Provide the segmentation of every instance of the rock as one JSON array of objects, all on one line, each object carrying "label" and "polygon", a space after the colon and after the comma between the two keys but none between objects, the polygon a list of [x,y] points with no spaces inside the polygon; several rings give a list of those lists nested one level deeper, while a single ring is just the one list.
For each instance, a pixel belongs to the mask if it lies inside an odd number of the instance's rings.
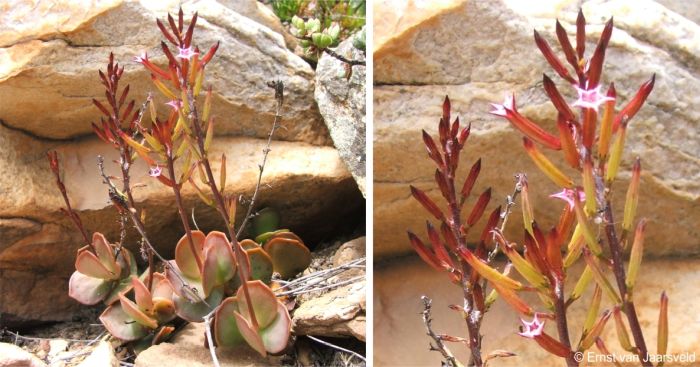
[{"label": "rock", "polygon": [[[45,158],[46,150],[57,149],[62,163],[67,189],[74,207],[80,214],[88,232],[101,231],[112,241],[118,241],[119,231],[116,214],[108,202],[107,192],[98,175],[95,157],[100,153],[108,164],[108,174],[118,175],[111,163],[116,153],[95,138],[63,143],[35,139],[19,132],[0,127],[0,170],[14,174],[0,177],[0,232],[24,234],[8,236],[13,242],[2,241],[0,248],[0,323],[10,328],[31,322],[71,320],[83,307],[67,296],[68,278],[73,271],[76,251],[81,245],[81,238],[70,222],[58,210],[64,205]],[[283,226],[296,232],[312,247],[317,241],[347,226],[347,218],[363,208],[363,199],[335,149],[300,143],[274,141],[268,159],[258,203],[262,206],[272,206],[281,212]],[[140,160],[132,168],[132,183],[146,185],[134,191],[136,202],[147,211],[146,226],[152,240],[163,256],[172,259],[174,245],[183,232],[170,190],[147,175],[148,170]],[[219,137],[212,142],[212,158],[226,152],[228,177],[226,191],[250,197],[254,189],[258,173],[257,168],[266,142],[260,139]],[[221,229],[221,220],[214,211],[203,205],[192,188],[188,186],[182,191],[187,208],[194,208],[198,225],[204,230]],[[127,246],[138,255],[135,233],[130,227]],[[237,221],[239,225],[247,207],[240,204]],[[212,161],[218,178],[219,158]]]},{"label": "rock", "polygon": [[117,367],[120,365],[119,361],[115,355],[114,350],[110,343],[103,341],[99,341],[93,350],[77,367]]},{"label": "rock", "polygon": [[[180,2],[172,0],[157,2],[126,0],[114,0],[87,7],[75,2],[56,5],[37,5],[28,1],[14,1],[12,8],[0,14],[0,23],[8,25],[0,31],[0,117],[3,125],[43,138],[66,139],[91,134],[91,122],[99,119],[99,111],[92,105],[91,98],[105,99],[96,71],[105,68],[109,53],[114,52],[115,58],[125,69],[122,85],[131,84],[131,96],[140,105],[149,91],[156,91],[146,70],[131,59],[146,51],[155,63],[162,65],[167,62],[160,49],[161,35],[155,24],[156,17],[163,20],[167,12],[176,13]],[[279,22],[272,17],[267,9],[253,0],[239,1],[194,0],[182,4],[187,18],[195,11],[200,12],[194,43],[204,50],[221,40],[221,47],[207,69],[207,82],[214,90],[212,113],[218,117],[217,133],[266,138],[271,126],[276,106],[274,94],[265,83],[278,78],[285,83],[284,129],[278,130],[275,139],[298,141],[319,145],[329,144],[328,134],[313,98],[314,74],[309,65],[287,48]],[[158,96],[155,101],[161,114],[167,113],[166,100]]]},{"label": "rock", "polygon": [[[433,300],[432,311],[434,332],[466,337],[466,327],[459,314],[448,309],[449,304],[462,304],[461,289],[452,284],[444,273],[438,273],[416,257],[375,265],[374,280],[374,366],[439,365],[441,354],[428,350],[429,338],[419,314],[422,310],[421,295],[426,295]],[[700,260],[695,259],[644,260],[635,288],[634,300],[649,352],[656,353],[656,343],[659,300],[661,292],[665,290],[669,298],[669,356],[693,358],[694,362],[673,364],[675,366],[689,366],[697,364],[695,354],[700,344],[700,336],[697,331],[699,319],[697,313],[689,311],[689,305],[700,303],[700,293],[695,285],[700,281]],[[511,358],[499,358],[494,365],[506,367],[513,366],[557,366],[565,364],[561,359],[546,352],[531,340],[517,335],[521,317],[499,297],[485,317],[481,329],[483,336],[483,355],[498,349],[513,352],[518,355]],[[592,284],[581,299],[570,306],[568,314],[569,332],[573,342],[577,344],[588,309],[593,288]],[[605,327],[602,337],[608,349],[620,359],[623,355],[628,358],[633,358],[620,347],[614,325],[610,323]],[[468,361],[468,349],[458,344],[450,344],[451,351],[463,362]],[[518,293],[529,303],[537,306],[537,310],[544,310],[537,296],[527,292]],[[574,268],[565,288],[568,295],[577,280],[582,268]],[[557,335],[556,324],[548,321],[544,327],[548,335]],[[612,307],[608,299],[604,296],[601,311]],[[593,358],[604,356],[594,347],[589,350]],[[628,367],[639,363],[622,363]],[[598,366],[603,364],[591,363],[586,366]]]},{"label": "rock", "polygon": [[347,242],[340,246],[333,256],[332,259],[332,263],[333,267],[338,267],[342,265],[358,259],[362,258],[366,256],[366,237],[363,236],[352,240]]},{"label": "rock", "polygon": [[[329,55],[324,53],[318,63],[316,71],[316,81],[315,98],[335,146],[358,184],[362,193],[366,196],[365,187],[365,178],[366,154],[365,150],[366,132],[366,90],[365,83],[366,67],[360,65],[352,67],[352,76],[347,80],[347,64]],[[350,36],[336,48],[335,52],[350,59],[363,60],[366,55],[352,46],[353,36]]]},{"label": "rock", "polygon": [[366,341],[366,319],[365,315],[366,305],[366,282],[363,281],[335,289],[318,297],[314,297],[303,303],[294,311],[292,320],[294,333],[300,335],[312,335],[338,337],[354,336],[362,341]]},{"label": "rock", "polygon": [[57,356],[68,349],[68,341],[64,339],[53,339],[49,341],[49,347],[48,358],[51,360],[55,359]]},{"label": "rock", "polygon": [[47,365],[36,357],[16,345],[5,343],[0,343],[0,367],[46,367]]},{"label": "rock", "polygon": [[[205,346],[205,328],[203,323],[189,323],[169,342],[150,347],[138,355],[135,362],[135,367],[158,367],[162,366],[175,367],[207,367],[212,365],[210,352]],[[280,357],[269,356],[264,358],[247,345],[235,348],[217,348],[216,352],[221,367],[248,367],[281,366]]]},{"label": "rock", "polygon": [[[323,283],[319,283],[317,287],[345,282],[350,284],[328,291],[324,290],[298,295],[296,300],[300,305],[293,313],[292,317],[294,333],[298,335],[312,335],[338,337],[344,337],[353,336],[362,341],[366,341],[366,282],[364,277],[366,272],[363,268],[346,269],[338,274],[325,278]],[[312,259],[312,264],[305,276],[318,272],[338,267],[366,256],[365,243],[366,237],[359,237],[341,245],[337,245],[315,252]]]},{"label": "rock", "polygon": [[[500,102],[507,91],[516,92],[520,111],[550,131],[555,131],[555,111],[541,87],[542,71],[552,76],[567,100],[573,100],[575,92],[563,86],[539,53],[532,38],[533,27],[554,45],[554,17],[558,17],[571,36],[579,4],[573,1],[538,2],[536,6],[516,1],[445,1],[430,9],[419,8],[419,1],[400,6],[390,0],[375,4],[375,18],[380,22],[375,32],[374,75],[374,229],[375,256],[379,259],[412,252],[405,233],[409,229],[423,233],[428,215],[410,195],[409,183],[427,191],[436,200],[440,194],[433,180],[434,166],[425,153],[420,134],[422,128],[435,136],[444,96],[448,94],[461,120],[472,123],[472,132],[463,155],[458,180],[463,180],[471,164],[479,158],[483,159],[481,173],[473,192],[479,193],[489,186],[494,188],[490,210],[503,203],[513,189],[513,174],[523,172],[528,175],[536,219],[547,226],[554,225],[562,204],[546,196],[558,190],[538,170],[523,151],[520,134],[505,121],[488,114],[490,102]],[[652,1],[637,2],[620,0],[585,2],[582,8],[589,22],[588,51],[592,50],[604,22],[613,14],[615,25],[603,75],[605,85],[614,80],[620,105],[629,101],[642,83],[656,72],[656,85],[647,103],[631,121],[619,180],[616,184],[613,204],[620,218],[634,156],[641,156],[643,169],[638,215],[650,219],[646,229],[646,253],[650,255],[687,255],[700,253],[699,231],[700,172],[697,122],[700,118],[700,111],[692,107],[699,103],[700,78],[696,72],[700,59],[699,26]],[[507,236],[514,239],[522,238],[520,215],[512,215]],[[564,166],[562,158],[553,160],[560,167]],[[472,242],[479,231],[472,231]]]}]

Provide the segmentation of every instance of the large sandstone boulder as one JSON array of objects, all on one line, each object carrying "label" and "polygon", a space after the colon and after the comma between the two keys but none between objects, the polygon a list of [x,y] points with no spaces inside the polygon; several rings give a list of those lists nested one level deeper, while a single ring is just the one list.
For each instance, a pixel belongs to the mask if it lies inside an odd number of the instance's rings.
[{"label": "large sandstone boulder", "polygon": [[[534,27],[554,45],[554,18],[558,18],[572,35],[579,2],[561,0],[536,3],[513,1],[445,1],[434,7],[422,8],[421,2],[375,2],[374,106],[375,253],[379,259],[411,252],[405,232],[409,228],[423,233],[427,214],[409,194],[409,183],[426,190],[435,199],[440,195],[433,181],[434,166],[427,156],[420,137],[421,128],[435,135],[443,98],[447,93],[463,121],[472,122],[472,134],[463,155],[461,180],[475,159],[484,158],[475,193],[490,185],[494,188],[491,208],[503,203],[513,188],[513,173],[522,172],[528,174],[536,219],[547,226],[554,224],[563,203],[546,197],[557,189],[537,169],[523,150],[520,135],[506,121],[488,114],[490,102],[501,103],[504,92],[515,91],[520,111],[554,132],[555,111],[541,87],[543,71],[558,80],[536,48],[531,34]],[[656,85],[647,103],[634,118],[628,130],[627,147],[614,199],[620,217],[631,164],[635,156],[641,156],[643,170],[638,214],[648,218],[646,253],[657,255],[683,255],[700,253],[699,227],[700,169],[698,135],[700,77],[696,74],[700,60],[700,26],[654,1],[587,1],[582,8],[589,22],[588,53],[593,48],[603,24],[612,14],[615,18],[615,27],[605,63],[604,83],[615,81],[620,104],[626,103],[646,79],[656,72]],[[510,238],[520,238],[519,215],[513,215]],[[559,83],[568,100],[575,100],[574,90]],[[562,160],[554,160],[562,168]]]},{"label": "large sandstone boulder", "polygon": [[[352,73],[348,76],[347,64],[325,53],[319,60],[316,71],[316,82],[315,99],[335,145],[362,192],[366,197],[365,185],[366,173],[366,67],[358,65],[352,67]],[[352,46],[353,35],[338,45],[334,52],[354,60],[361,60],[365,58],[365,54]]]},{"label": "large sandstone boulder", "polygon": [[[441,356],[439,352],[429,350],[428,344],[431,340],[427,335],[420,314],[423,308],[420,296],[425,294],[433,300],[432,311],[434,332],[466,337],[466,326],[459,313],[448,309],[449,304],[462,304],[461,289],[449,282],[446,274],[437,272],[417,258],[408,260],[389,262],[375,267],[374,285],[374,366],[439,366]],[[698,332],[698,317],[691,306],[700,302],[700,294],[696,285],[700,278],[700,260],[650,260],[643,263],[634,296],[637,312],[650,354],[656,353],[658,310],[661,292],[665,290],[669,298],[669,341],[668,354],[683,362],[680,358],[686,358],[685,363],[666,363],[673,366],[697,366],[697,352],[700,348],[700,336]],[[514,357],[495,360],[488,364],[501,367],[520,366],[565,366],[563,360],[544,351],[532,340],[517,335],[518,327],[521,323],[519,315],[500,298],[484,316],[482,327],[484,355],[495,350],[505,350],[518,354]],[[573,304],[568,311],[569,332],[572,344],[579,341],[593,287],[591,286],[581,299]],[[602,337],[608,349],[620,360],[624,356],[629,360],[631,355],[620,348],[612,317],[605,327]],[[449,347],[461,361],[466,362],[469,356],[467,347],[459,343],[449,343]],[[599,362],[606,356],[594,347],[583,357],[586,362]],[[573,272],[565,287],[567,294],[571,291],[582,269],[579,265]],[[524,291],[523,298],[532,305],[541,305],[538,296]],[[545,325],[545,330],[549,335],[557,336],[556,325],[548,320]],[[611,307],[607,298],[603,297],[601,310]],[[581,366],[613,366],[605,363],[586,363]],[[640,366],[637,362],[629,361],[622,366]]]},{"label": "large sandstone boulder", "polygon": [[[103,99],[103,91],[96,70],[105,68],[108,54],[114,52],[116,60],[126,67],[123,82],[131,84],[132,96],[140,106],[149,91],[157,92],[144,68],[131,59],[145,51],[156,64],[167,64],[159,45],[163,38],[155,24],[156,19],[165,19],[167,12],[176,13],[181,1],[141,1],[131,0],[99,2],[94,6],[86,7],[80,2],[39,3],[18,0],[0,5],[0,97],[0,120],[5,125],[42,138],[66,139],[91,133],[90,122],[99,118],[99,112],[91,103],[92,98]],[[285,82],[286,92],[283,125],[275,138],[283,140],[302,141],[318,145],[328,145],[330,140],[313,98],[314,74],[309,65],[287,48],[281,24],[269,10],[254,0],[236,1],[196,0],[181,3],[187,20],[195,10],[199,15],[194,43],[204,52],[219,40],[222,46],[208,68],[208,82],[214,89],[213,111],[218,117],[218,133],[262,137],[268,134],[277,101],[265,82],[276,78]],[[160,111],[167,111],[166,99],[155,99]]]}]

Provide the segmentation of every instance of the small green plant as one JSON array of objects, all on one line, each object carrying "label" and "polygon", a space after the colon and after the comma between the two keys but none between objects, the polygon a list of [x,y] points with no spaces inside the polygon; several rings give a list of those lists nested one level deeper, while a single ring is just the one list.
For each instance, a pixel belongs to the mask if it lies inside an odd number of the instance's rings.
[{"label": "small green plant", "polygon": [[[117,187],[117,178],[105,174],[103,157],[98,157],[98,167],[121,224],[121,235],[118,244],[110,244],[102,234],[96,232],[90,240],[77,212],[72,208],[63,182],[57,152],[50,152],[48,158],[66,206],[62,211],[71,219],[83,236],[86,245],[77,251],[76,270],[70,279],[69,295],[83,304],[95,304],[103,301],[108,307],[99,319],[114,337],[131,343],[136,351],[165,340],[174,330],[173,323],[177,316],[190,322],[206,322],[208,343],[214,363],[218,364],[210,326],[213,318],[218,345],[248,344],[262,355],[282,352],[288,345],[292,324],[287,310],[269,287],[277,254],[272,256],[252,240],[239,240],[252,217],[272,137],[279,125],[284,89],[282,82],[271,82],[277,101],[277,112],[259,170],[258,181],[243,222],[236,229],[235,220],[239,196],[226,193],[226,156],[222,154],[219,180],[214,177],[208,154],[214,137],[214,118],[211,114],[212,89],[205,87],[205,69],[218,50],[219,42],[202,54],[193,40],[198,14],[194,14],[186,28],[182,8],[176,19],[168,14],[167,23],[157,20],[156,24],[166,41],[161,42],[161,48],[167,60],[167,67],[163,68],[150,60],[146,53],[134,58],[150,73],[151,80],[171,109],[166,119],[157,116],[154,97],[150,96],[138,110],[133,100],[127,103],[130,86],[118,87],[124,68],[119,66],[110,53],[106,72],[100,71],[99,76],[106,90],[106,102],[92,101],[104,116],[92,127],[97,136],[120,154],[115,162],[121,171],[121,187]],[[175,246],[175,260],[166,260],[153,247],[145,227],[143,211],[139,209],[133,197],[129,171],[138,158],[149,166],[149,176],[171,190],[185,233]],[[220,214],[226,232],[213,231],[206,235],[191,228],[182,195],[184,185],[192,185],[202,201]],[[148,263],[147,269],[139,275],[135,259],[124,245],[129,220],[141,236],[141,255]],[[293,271],[302,272],[308,265],[308,250],[297,236],[293,245],[305,266],[294,263]],[[164,266],[164,273],[155,272],[157,260]],[[289,266],[284,269],[286,278],[295,275]],[[151,124],[141,121],[148,110]]]}]

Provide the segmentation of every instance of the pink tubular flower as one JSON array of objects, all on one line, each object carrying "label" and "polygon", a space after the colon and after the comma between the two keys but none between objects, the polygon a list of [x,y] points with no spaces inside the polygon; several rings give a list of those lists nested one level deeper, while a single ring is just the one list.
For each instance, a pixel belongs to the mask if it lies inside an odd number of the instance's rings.
[{"label": "pink tubular flower", "polygon": [[[568,204],[570,209],[573,209],[575,204],[574,199],[575,195],[574,190],[565,188],[560,192],[551,195],[548,197],[560,199],[566,201]],[[579,202],[582,202],[586,200],[585,194],[582,190],[578,192]]]},{"label": "pink tubular flower", "polygon": [[166,103],[165,104],[171,107],[176,111],[179,111],[183,104],[182,101],[178,100],[172,100]]},{"label": "pink tubular flower", "polygon": [[518,333],[521,336],[528,338],[534,338],[538,336],[542,335],[545,322],[538,319],[537,314],[535,314],[533,320],[530,322],[521,319],[523,326],[521,329],[522,331]]},{"label": "pink tubular flower", "polygon": [[500,104],[491,103],[493,110],[488,113],[504,117],[508,116],[507,115],[507,110],[516,111],[515,104],[515,98],[513,93],[506,93],[504,99],[504,103]]},{"label": "pink tubular flower", "polygon": [[149,176],[153,177],[157,177],[156,178],[160,176],[162,172],[162,168],[160,166],[156,165],[155,167],[151,167],[149,170]]},{"label": "pink tubular flower", "polygon": [[188,47],[190,48],[178,48],[179,52],[177,56],[178,58],[183,59],[190,59],[194,56],[200,54],[196,51],[194,51],[192,47]]},{"label": "pink tubular flower", "polygon": [[593,109],[598,111],[600,105],[608,101],[614,100],[614,98],[605,95],[600,93],[600,85],[595,88],[590,90],[583,89],[576,87],[579,96],[577,100],[573,103],[573,107],[574,106]]}]

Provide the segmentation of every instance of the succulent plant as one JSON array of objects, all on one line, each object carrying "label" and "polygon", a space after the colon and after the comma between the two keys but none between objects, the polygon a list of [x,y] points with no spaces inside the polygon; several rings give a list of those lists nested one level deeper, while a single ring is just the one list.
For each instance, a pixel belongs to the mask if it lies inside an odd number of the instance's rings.
[{"label": "succulent plant", "polygon": [[90,245],[79,249],[75,264],[76,270],[72,275],[69,281],[69,296],[83,304],[94,305],[103,300],[106,305],[111,304],[118,300],[118,295],[131,289],[132,285],[131,276],[137,274],[136,262],[132,254],[126,248],[122,247],[117,250],[117,246],[110,244],[101,233],[95,231]]},{"label": "succulent plant", "polygon": [[225,299],[215,313],[214,330],[215,340],[219,346],[235,346],[245,342],[262,355],[277,354],[285,349],[289,340],[291,329],[291,319],[286,308],[275,296],[268,286],[258,280],[248,282],[248,286],[254,317],[250,315],[248,306],[242,293],[243,288],[239,288],[236,296]]},{"label": "succulent plant", "polygon": [[111,335],[124,341],[132,341],[140,339],[150,334],[155,335],[154,342],[159,342],[171,328],[167,327],[163,330],[162,326],[175,318],[175,305],[172,299],[174,294],[172,286],[163,274],[154,272],[151,290],[136,276],[131,277],[135,302],[128,298],[125,292],[119,293],[119,303],[112,304],[100,315],[100,320]]}]

